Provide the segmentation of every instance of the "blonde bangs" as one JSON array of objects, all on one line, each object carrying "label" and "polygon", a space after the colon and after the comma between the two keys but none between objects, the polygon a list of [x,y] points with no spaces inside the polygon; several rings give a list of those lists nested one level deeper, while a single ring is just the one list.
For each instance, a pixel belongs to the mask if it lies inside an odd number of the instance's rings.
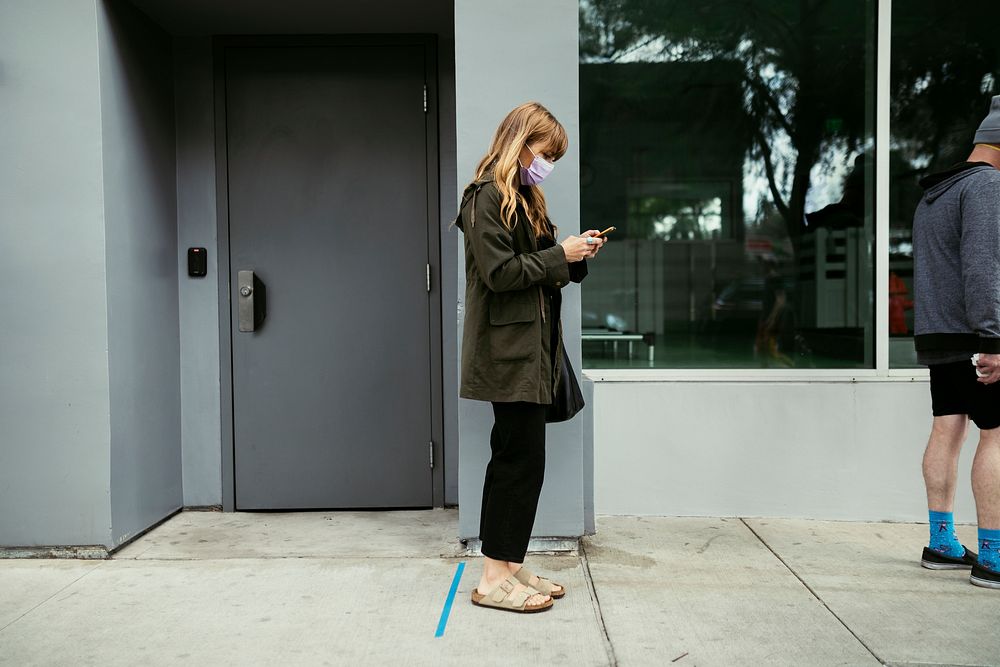
[{"label": "blonde bangs", "polygon": [[567,134],[563,126],[554,119],[550,128],[546,128],[547,131],[539,132],[537,136],[528,136],[527,144],[534,143],[538,141],[544,141],[540,153],[551,156],[554,162],[560,159],[567,153],[569,143]]}]

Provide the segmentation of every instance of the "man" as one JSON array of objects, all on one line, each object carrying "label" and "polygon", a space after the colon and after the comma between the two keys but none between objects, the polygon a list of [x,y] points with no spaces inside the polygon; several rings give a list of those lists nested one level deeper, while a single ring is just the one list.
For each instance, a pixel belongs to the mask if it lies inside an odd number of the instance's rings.
[{"label": "man", "polygon": [[[933,414],[933,426],[922,464],[930,519],[930,545],[923,550],[922,566],[933,569],[972,568],[971,584],[1000,590],[1000,384],[1000,254],[1000,95],[992,99],[990,112],[975,134],[975,146],[967,161],[921,180],[925,192],[915,214],[913,232],[915,271],[915,342],[919,363],[929,366]],[[972,485],[978,514],[979,556],[962,545],[955,535],[952,515],[959,453],[971,418],[981,432],[972,472]]]}]

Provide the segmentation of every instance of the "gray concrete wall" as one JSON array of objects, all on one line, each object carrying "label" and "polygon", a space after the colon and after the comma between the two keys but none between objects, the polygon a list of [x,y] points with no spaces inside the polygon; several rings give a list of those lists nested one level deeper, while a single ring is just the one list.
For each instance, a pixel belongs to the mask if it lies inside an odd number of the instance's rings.
[{"label": "gray concrete wall", "polygon": [[[376,5],[316,4],[248,7],[236,2],[188,3],[140,0],[135,2],[153,18],[180,36],[174,38],[174,75],[176,102],[178,255],[183,467],[184,506],[222,505],[222,422],[220,402],[218,267],[215,174],[214,88],[211,34],[378,33],[426,33],[438,35],[440,190],[441,230],[444,405],[445,503],[454,504],[458,501],[457,402],[457,347],[454,306],[456,298],[456,238],[447,228],[455,214],[456,191],[455,152],[454,49],[451,7],[445,1],[421,6],[385,0]],[[190,245],[208,248],[208,276],[200,279],[188,278],[184,253]]]},{"label": "gray concrete wall", "polygon": [[70,0],[0,3],[0,285],[0,382],[0,538],[1,546],[106,545],[110,543],[110,422],[104,218],[101,154],[101,116],[95,3]]},{"label": "gray concrete wall", "polygon": [[[579,232],[578,71],[578,4],[576,0],[551,0],[541,3],[530,0],[513,0],[500,4],[468,0],[455,0],[456,124],[459,192],[474,175],[474,170],[501,119],[515,106],[530,99],[543,103],[565,125],[571,141],[570,150],[558,163],[544,186],[551,215],[563,235]],[[582,443],[584,415],[567,423],[548,427],[546,476],[534,529],[535,536],[578,536],[584,532],[584,473]],[[489,456],[489,435],[493,420],[490,404],[463,400],[460,405],[459,422],[460,463],[459,469],[460,534],[464,537],[477,537],[483,479]],[[580,287],[572,286],[564,290],[562,319],[566,344],[575,367],[580,369]],[[464,295],[464,259],[458,247],[458,295]],[[461,331],[461,296],[457,330]]]},{"label": "gray concrete wall", "polygon": [[[181,384],[183,500],[185,506],[213,506],[222,504],[220,374],[219,343],[218,264],[214,141],[214,92],[211,37],[192,37],[174,39],[177,184],[177,230],[179,251],[177,257],[180,335],[180,380]],[[186,250],[190,247],[206,247],[209,274],[203,278],[188,278]]]},{"label": "gray concrete wall", "polygon": [[103,158],[111,417],[111,490],[113,545],[118,545],[181,507],[181,460],[175,154],[172,55],[170,37],[124,0],[98,1],[98,32],[103,138]]},{"label": "gray concrete wall", "polygon": [[[858,520],[927,521],[926,504],[920,465],[931,424],[930,396],[927,381],[711,382],[603,382],[594,382],[595,503],[597,514],[687,516],[746,516]],[[976,522],[968,475],[978,433],[973,426],[961,458],[955,519],[965,522]]]}]

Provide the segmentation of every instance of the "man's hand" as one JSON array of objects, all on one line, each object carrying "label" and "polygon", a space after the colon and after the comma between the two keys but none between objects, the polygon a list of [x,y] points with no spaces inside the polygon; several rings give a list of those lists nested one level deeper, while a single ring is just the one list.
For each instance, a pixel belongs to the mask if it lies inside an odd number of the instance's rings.
[{"label": "man's hand", "polygon": [[986,374],[978,378],[978,382],[989,385],[1000,381],[1000,354],[990,354],[980,353],[976,367],[979,372]]}]

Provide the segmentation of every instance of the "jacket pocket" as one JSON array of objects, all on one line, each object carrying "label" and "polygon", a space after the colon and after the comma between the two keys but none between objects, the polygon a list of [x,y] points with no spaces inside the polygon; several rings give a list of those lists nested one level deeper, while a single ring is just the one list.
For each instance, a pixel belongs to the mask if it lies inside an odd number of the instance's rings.
[{"label": "jacket pocket", "polygon": [[495,361],[514,361],[532,358],[537,346],[531,335],[533,324],[538,316],[538,305],[533,296],[533,291],[512,293],[495,293],[490,300],[489,311],[489,338],[491,358]]}]

